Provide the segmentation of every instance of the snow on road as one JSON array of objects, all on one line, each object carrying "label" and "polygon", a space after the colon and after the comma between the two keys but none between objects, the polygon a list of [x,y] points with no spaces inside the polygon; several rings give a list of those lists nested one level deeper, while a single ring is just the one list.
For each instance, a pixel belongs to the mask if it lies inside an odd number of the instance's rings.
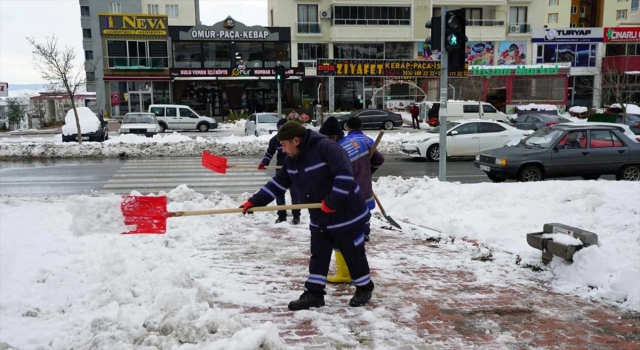
[{"label": "snow on road", "polygon": [[[470,346],[463,339],[426,337],[411,325],[421,317],[417,300],[439,303],[442,283],[432,279],[417,293],[401,286],[403,282],[419,283],[406,268],[461,272],[476,279],[476,284],[529,293],[526,289],[548,283],[558,291],[640,312],[640,211],[631,203],[640,197],[640,186],[630,182],[590,181],[490,184],[442,183],[436,180],[381,178],[374,186],[387,211],[406,228],[403,232],[383,230],[384,221],[373,219],[373,245],[367,250],[377,286],[371,306],[356,309],[346,306],[352,288],[328,286],[327,307],[282,317],[286,304],[299,296],[307,272],[309,236],[307,214],[303,212],[303,225],[274,225],[275,213],[170,218],[166,235],[124,235],[104,234],[117,226],[112,208],[117,196],[93,196],[33,198],[0,197],[0,340],[22,349],[257,349],[295,348],[296,336],[282,322],[311,325],[322,332],[326,348],[361,347],[364,338],[368,348],[392,348],[400,345],[433,346],[442,348]],[[540,252],[526,245],[525,233],[541,231],[543,223],[558,222],[597,232],[600,245],[579,250],[572,265],[555,257],[548,267],[540,265]],[[170,211],[237,207],[240,203],[218,193],[203,195],[182,186],[168,193]],[[482,327],[496,334],[489,344],[500,347],[523,346],[507,333],[501,334],[495,321],[483,321]],[[522,265],[542,266],[543,271],[535,274],[514,264],[515,255],[520,255]],[[457,294],[470,305],[483,304],[478,294]],[[440,253],[422,244],[428,238],[442,241]],[[85,213],[83,226],[71,227],[72,214]],[[470,257],[493,255],[493,262],[479,263]],[[388,243],[375,245],[376,235]],[[475,239],[480,247],[463,242]],[[443,234],[423,228],[434,228]]]}]

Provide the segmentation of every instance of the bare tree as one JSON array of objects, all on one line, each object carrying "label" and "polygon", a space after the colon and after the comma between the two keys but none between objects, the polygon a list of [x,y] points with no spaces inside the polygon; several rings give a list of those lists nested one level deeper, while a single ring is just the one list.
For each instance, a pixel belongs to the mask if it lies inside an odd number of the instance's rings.
[{"label": "bare tree", "polygon": [[484,97],[490,89],[498,87],[502,87],[502,81],[498,79],[487,79],[486,77],[474,76],[470,76],[464,79],[461,79],[460,84],[460,96],[463,96],[469,99],[478,101],[479,105],[479,109],[480,117],[484,115],[482,104]]},{"label": "bare tree", "polygon": [[[603,60],[601,70],[602,76],[601,84],[590,84],[583,81],[577,82],[575,87],[587,93],[600,94],[602,105],[608,105],[619,104],[621,108],[622,119],[622,123],[626,123],[627,106],[632,103],[637,103],[640,95],[638,84],[640,84],[640,75],[630,74],[626,70],[629,57],[622,56],[614,60]],[[595,75],[600,69],[594,69],[594,75]]]},{"label": "bare tree", "polygon": [[41,126],[47,126],[48,121],[46,119],[46,101],[45,101],[39,97],[41,96],[37,96],[29,100],[29,108],[28,112],[30,116],[36,115],[40,118]]},{"label": "bare tree", "polygon": [[77,110],[75,103],[75,97],[79,88],[83,87],[86,83],[84,76],[84,70],[82,66],[76,66],[75,61],[76,55],[72,47],[66,47],[63,49],[59,47],[57,37],[47,37],[44,43],[37,43],[34,38],[28,38],[29,43],[34,47],[33,55],[36,62],[35,66],[39,71],[44,79],[49,82],[48,89],[54,92],[67,94],[70,99],[72,108],[74,112],[78,135],[78,142],[82,144],[82,136],[80,123]]},{"label": "bare tree", "polygon": [[23,119],[27,111],[27,107],[16,98],[9,98],[6,100],[7,104],[7,121],[9,125],[10,130],[12,126],[19,125]]}]

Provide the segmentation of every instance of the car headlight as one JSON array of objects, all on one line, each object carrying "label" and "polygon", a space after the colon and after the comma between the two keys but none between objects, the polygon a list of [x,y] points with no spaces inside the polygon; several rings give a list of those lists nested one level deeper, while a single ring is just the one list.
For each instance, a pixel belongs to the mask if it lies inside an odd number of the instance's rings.
[{"label": "car headlight", "polygon": [[478,161],[480,160],[480,156],[478,153],[475,157],[475,160]]},{"label": "car headlight", "polygon": [[120,128],[120,132],[122,133],[126,133],[129,132],[129,129],[125,128]]},{"label": "car headlight", "polygon": [[496,158],[495,163],[497,165],[506,166],[507,164],[507,159],[501,158],[503,159],[499,158]]}]

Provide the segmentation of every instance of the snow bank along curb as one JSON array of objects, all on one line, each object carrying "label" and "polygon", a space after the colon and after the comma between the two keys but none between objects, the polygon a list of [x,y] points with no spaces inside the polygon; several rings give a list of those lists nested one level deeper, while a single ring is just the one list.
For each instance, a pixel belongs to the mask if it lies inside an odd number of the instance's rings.
[{"label": "snow bank along curb", "polygon": [[[80,145],[73,143],[36,143],[24,144],[0,143],[0,159],[25,158],[107,158],[128,156],[133,157],[153,157],[200,156],[204,151],[223,156],[262,156],[268,147],[268,140],[243,141],[234,143],[229,143],[207,140],[199,138],[195,140],[162,143],[158,142],[138,143],[84,143]],[[386,141],[382,140],[378,148],[382,152],[386,154],[399,153],[401,141]]]}]

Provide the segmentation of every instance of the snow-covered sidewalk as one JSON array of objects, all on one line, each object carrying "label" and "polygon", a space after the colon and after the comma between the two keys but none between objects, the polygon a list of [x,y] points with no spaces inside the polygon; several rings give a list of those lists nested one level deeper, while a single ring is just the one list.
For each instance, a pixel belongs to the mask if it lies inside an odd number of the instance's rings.
[{"label": "snow-covered sidewalk", "polygon": [[[172,218],[165,235],[120,235],[109,232],[116,218],[103,209],[120,201],[116,196],[41,198],[0,198],[0,341],[22,349],[207,349],[308,348],[312,349],[467,348],[561,347],[567,344],[598,348],[632,348],[640,345],[640,253],[640,213],[628,203],[640,196],[640,187],[630,182],[587,181],[499,184],[471,184],[441,183],[436,180],[381,178],[374,187],[386,209],[405,228],[402,232],[390,229],[378,212],[372,220],[373,237],[367,248],[376,289],[371,304],[363,308],[347,307],[353,286],[328,286],[327,307],[293,313],[286,310],[286,304],[299,296],[307,271],[309,248],[308,218],[304,212],[302,225],[274,224],[275,213]],[[561,222],[598,233],[601,244],[578,251],[572,265],[556,258],[548,267],[540,264],[540,251],[527,246],[525,233],[540,231],[545,222]],[[181,187],[169,193],[169,211],[236,207],[241,203],[219,194],[205,196]],[[80,209],[99,211],[104,215],[85,218],[83,225],[71,227],[72,215]]]}]

